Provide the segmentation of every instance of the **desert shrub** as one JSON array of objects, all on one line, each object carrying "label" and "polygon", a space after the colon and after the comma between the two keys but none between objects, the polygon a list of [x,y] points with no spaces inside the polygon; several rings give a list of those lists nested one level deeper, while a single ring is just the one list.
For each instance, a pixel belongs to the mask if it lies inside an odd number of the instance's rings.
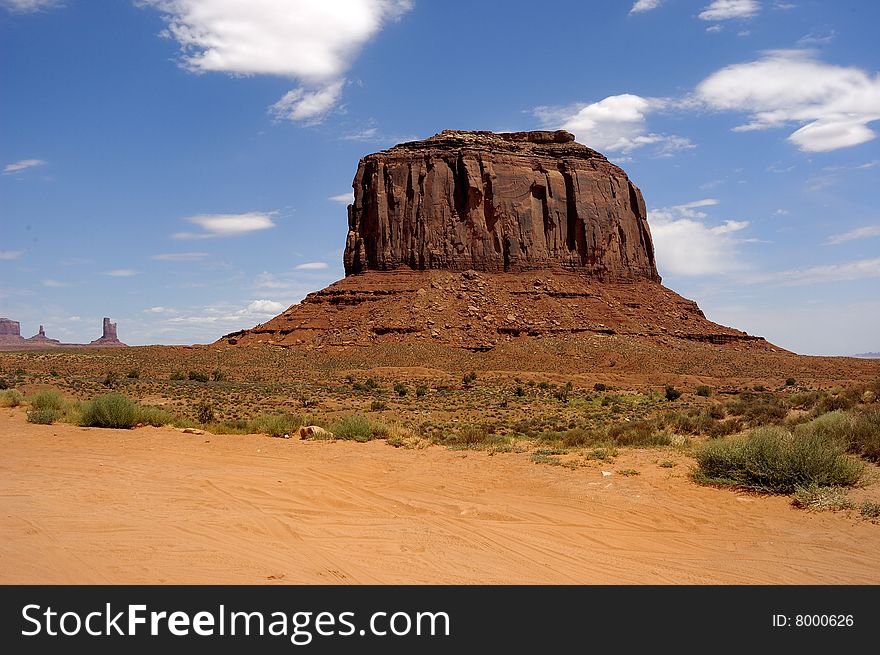
[{"label": "desert shrub", "polygon": [[189,371],[186,377],[190,380],[204,383],[208,382],[209,378],[207,374],[203,372],[195,371]]},{"label": "desert shrub", "polygon": [[818,416],[830,412],[849,409],[858,402],[859,398],[846,393],[839,393],[830,395],[824,395],[813,408],[813,414]]},{"label": "desert shrub", "polygon": [[755,427],[781,423],[787,415],[788,410],[783,401],[770,394],[752,394],[748,392],[741,394],[739,400],[727,406],[728,411],[732,414],[741,416],[751,425]]},{"label": "desert shrub", "polygon": [[395,392],[402,397],[407,395],[408,389],[405,384],[400,382],[396,382],[393,387]]},{"label": "desert shrub", "polygon": [[447,435],[443,442],[444,444],[454,446],[470,446],[485,445],[502,442],[504,439],[492,434],[485,425],[468,424],[460,427],[457,433]]},{"label": "desert shrub", "polygon": [[23,401],[24,397],[20,392],[14,389],[5,389],[0,392],[0,407],[18,407]]},{"label": "desert shrub", "polygon": [[695,476],[697,482],[774,493],[792,494],[798,487],[807,487],[812,484],[820,486],[850,486],[857,483],[863,471],[863,464],[846,456],[844,444],[835,439],[830,439],[816,432],[796,436],[776,426],[755,429],[747,438],[711,441],[694,451],[698,466]]},{"label": "desert shrub", "polygon": [[672,386],[666,386],[665,389],[664,395],[667,401],[672,401],[677,400],[681,396],[681,392],[676,389]]},{"label": "desert shrub", "polygon": [[793,386],[797,383],[796,382],[795,378],[791,377],[788,377],[785,381],[785,386],[789,387]]},{"label": "desert shrub", "polygon": [[33,408],[27,412],[27,421],[31,423],[40,424],[52,424],[64,414],[61,410],[50,408]]},{"label": "desert shrub", "polygon": [[364,387],[368,390],[374,390],[380,387],[379,383],[371,377],[364,382]]},{"label": "desert shrub", "polygon": [[295,432],[303,425],[303,418],[301,415],[289,413],[280,413],[278,414],[260,414],[249,422],[249,424],[253,432],[266,434],[273,437],[278,437]]},{"label": "desert shrub", "polygon": [[860,506],[860,515],[864,518],[873,521],[880,518],[880,503],[875,502],[868,500],[864,500]]},{"label": "desert shrub", "polygon": [[118,383],[118,375],[113,371],[108,371],[102,383],[105,387],[115,387]]},{"label": "desert shrub", "polygon": [[514,395],[518,397],[521,397],[525,396],[525,392],[524,388],[520,385],[518,385],[514,390]]},{"label": "desert shrub", "polygon": [[173,414],[162,408],[153,406],[137,406],[137,424],[149,425],[156,427],[162,427],[166,425],[170,425],[175,423],[176,418]]},{"label": "desert shrub", "polygon": [[795,433],[801,435],[817,434],[825,438],[840,441],[850,453],[856,454],[874,462],[880,462],[880,411],[876,410],[864,411],[844,412],[839,410],[824,414],[795,428]]},{"label": "desert shrub", "polygon": [[372,400],[370,407],[371,411],[382,411],[388,409],[388,404],[381,400]]},{"label": "desert shrub", "polygon": [[462,383],[463,381],[464,386],[471,386],[475,382],[477,378],[477,374],[472,371],[463,376]]},{"label": "desert shrub", "polygon": [[700,385],[696,387],[695,394],[702,397],[709,397],[712,392],[712,387],[705,385]]},{"label": "desert shrub", "polygon": [[338,439],[352,440],[358,442],[366,442],[376,438],[381,438],[377,432],[382,432],[376,429],[377,425],[367,417],[356,415],[339,418],[329,429]]},{"label": "desert shrub", "polygon": [[131,369],[126,375],[126,377],[130,379],[139,379],[140,375],[140,371],[136,369]]},{"label": "desert shrub", "polygon": [[539,389],[543,390],[547,390],[551,388],[551,384],[546,381],[542,381],[537,385]]},{"label": "desert shrub", "polygon": [[795,488],[792,499],[792,505],[799,508],[817,510],[830,510],[835,511],[852,508],[853,504],[847,497],[845,492],[841,487],[829,486],[820,486],[814,483],[804,487]]},{"label": "desert shrub", "polygon": [[222,370],[218,368],[213,371],[211,377],[212,381],[219,382],[224,381],[226,378],[225,374]]},{"label": "desert shrub", "polygon": [[202,424],[206,424],[214,421],[215,415],[215,409],[213,404],[207,401],[201,401],[196,405],[195,410],[196,420]]},{"label": "desert shrub", "polygon": [[576,427],[568,430],[562,434],[561,442],[567,447],[575,447],[600,444],[606,440],[605,434],[601,431],[580,427]]},{"label": "desert shrub", "polygon": [[766,391],[766,387],[763,385],[754,385],[752,389],[756,392],[762,392]]},{"label": "desert shrub", "polygon": [[667,433],[658,431],[656,424],[651,421],[632,421],[624,423],[615,424],[608,429],[607,436],[615,445],[642,447],[670,445],[671,440]]},{"label": "desert shrub", "polygon": [[605,384],[601,383],[597,383],[595,384],[594,385],[594,391],[599,392],[603,392],[607,390],[607,386]]},{"label": "desert shrub", "polygon": [[65,406],[65,401],[59,392],[52,390],[38,391],[30,400],[30,404],[32,408],[37,410],[48,409],[55,410],[61,412]]},{"label": "desert shrub", "polygon": [[186,379],[186,374],[182,371],[173,371],[170,375],[170,380],[175,381],[181,381]]},{"label": "desert shrub", "polygon": [[569,381],[562,387],[556,390],[553,394],[554,397],[564,403],[568,403],[570,395],[573,389],[573,385],[571,381]]},{"label": "desert shrub", "polygon": [[0,390],[4,390],[9,389],[9,384],[6,380],[5,378],[0,378]]},{"label": "desert shrub", "polygon": [[115,428],[130,429],[138,423],[138,407],[135,402],[119,393],[110,393],[98,397],[89,402],[83,404],[81,411],[81,425],[88,427]]},{"label": "desert shrub", "polygon": [[706,410],[709,417],[716,420],[720,420],[725,418],[727,413],[723,405],[719,403],[715,403],[717,404],[713,404]]},{"label": "desert shrub", "polygon": [[424,385],[418,385],[415,390],[415,393],[417,397],[422,397],[426,395],[428,390],[426,386]]},{"label": "desert shrub", "polygon": [[790,406],[794,408],[808,410],[813,408],[817,404],[824,394],[818,391],[805,391],[801,392],[795,393],[789,397]]}]

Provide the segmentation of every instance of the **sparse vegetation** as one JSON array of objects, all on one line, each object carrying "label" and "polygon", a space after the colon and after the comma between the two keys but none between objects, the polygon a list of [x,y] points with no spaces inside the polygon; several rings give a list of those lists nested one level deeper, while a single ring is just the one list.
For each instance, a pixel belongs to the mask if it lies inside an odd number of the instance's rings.
[{"label": "sparse vegetation", "polygon": [[49,408],[40,409],[34,408],[27,411],[27,421],[31,423],[40,424],[51,424],[60,419],[63,414],[60,410]]},{"label": "sparse vegetation", "polygon": [[0,390],[0,407],[16,407],[22,404],[24,397],[20,392],[14,389],[7,389]]},{"label": "sparse vegetation", "polygon": [[206,383],[209,381],[209,377],[205,372],[194,371],[190,370],[187,375],[187,379],[193,381],[204,383]]},{"label": "sparse vegetation", "polygon": [[359,415],[354,415],[341,418],[331,425],[330,430],[336,438],[361,442],[369,441],[373,439],[384,438],[386,433],[384,424]]},{"label": "sparse vegetation", "polygon": [[699,467],[694,478],[701,483],[747,489],[763,492],[790,494],[800,487],[816,486],[851,486],[857,483],[863,472],[863,465],[847,456],[845,445],[816,431],[795,435],[780,427],[764,427],[756,429],[745,438],[717,440],[705,444],[694,452]]},{"label": "sparse vegetation", "polygon": [[705,385],[700,385],[696,387],[695,394],[702,397],[709,397],[712,392],[712,387]]},{"label": "sparse vegetation", "polygon": [[676,389],[672,386],[666,386],[664,395],[667,401],[674,401],[681,397],[681,392]]},{"label": "sparse vegetation", "polygon": [[83,404],[81,411],[81,424],[86,427],[92,427],[130,429],[138,423],[138,408],[135,402],[119,393],[110,393],[98,397],[91,401]]}]

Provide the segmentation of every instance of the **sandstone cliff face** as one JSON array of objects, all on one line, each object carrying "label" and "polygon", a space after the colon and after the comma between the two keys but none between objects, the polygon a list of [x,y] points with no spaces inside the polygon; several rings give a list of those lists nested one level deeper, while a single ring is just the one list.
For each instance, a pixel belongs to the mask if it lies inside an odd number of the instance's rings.
[{"label": "sandstone cliff face", "polygon": [[660,282],[642,194],[622,170],[596,152],[576,142],[568,131],[503,133],[447,131],[423,141],[405,143],[361,159],[354,182],[354,203],[349,206],[349,230],[344,256],[346,275],[405,267],[416,270],[439,269],[514,272],[538,269],[564,269],[588,274],[600,280],[619,281],[642,279]]}]

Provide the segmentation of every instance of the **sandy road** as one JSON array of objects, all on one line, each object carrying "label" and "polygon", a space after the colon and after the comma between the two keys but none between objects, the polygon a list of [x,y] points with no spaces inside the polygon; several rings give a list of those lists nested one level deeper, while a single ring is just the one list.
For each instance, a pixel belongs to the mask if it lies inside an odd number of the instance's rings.
[{"label": "sandy road", "polygon": [[[880,527],[843,513],[809,513],[792,509],[785,498],[749,496],[697,486],[688,480],[689,459],[670,451],[625,450],[613,465],[595,463],[575,470],[532,463],[527,455],[453,451],[437,447],[420,450],[394,449],[383,443],[309,442],[253,436],[189,435],[169,429],[107,430],[27,424],[22,411],[3,409],[0,416],[0,582],[53,583],[880,583]],[[640,476],[602,475],[601,471],[627,468],[639,470]],[[676,467],[659,468],[657,459],[674,459]]]}]

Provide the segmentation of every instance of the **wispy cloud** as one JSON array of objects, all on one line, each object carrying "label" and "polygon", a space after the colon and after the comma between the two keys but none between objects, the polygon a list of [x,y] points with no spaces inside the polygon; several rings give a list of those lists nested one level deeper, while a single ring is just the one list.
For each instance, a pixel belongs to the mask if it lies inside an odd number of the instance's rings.
[{"label": "wispy cloud", "polygon": [[171,314],[176,313],[175,309],[162,306],[156,306],[144,309],[143,312],[149,314]]},{"label": "wispy cloud", "polygon": [[353,191],[329,197],[328,200],[335,202],[346,204],[349,204],[353,202],[354,198]]},{"label": "wispy cloud", "polygon": [[661,0],[636,0],[630,10],[629,14],[642,13],[658,8],[661,4]]},{"label": "wispy cloud", "polygon": [[825,243],[828,245],[836,245],[850,241],[880,236],[880,225],[873,225],[859,228],[843,233],[831,236]]},{"label": "wispy cloud", "polygon": [[9,250],[0,250],[0,261],[8,261],[20,259],[24,252],[19,250],[15,251]]},{"label": "wispy cloud", "polygon": [[241,236],[256,231],[268,229],[275,227],[273,219],[275,212],[248,212],[239,214],[206,214],[187,217],[182,219],[201,227],[204,231],[200,233],[184,232],[178,232],[172,235],[174,239],[200,239],[220,237]]},{"label": "wispy cloud", "polygon": [[0,0],[0,5],[14,13],[31,13],[60,6],[63,4],[62,0]]},{"label": "wispy cloud", "polygon": [[793,286],[844,281],[852,281],[880,277],[880,258],[871,258],[847,262],[824,265],[820,265],[799,269],[793,269],[777,272],[747,276],[742,279],[743,282],[752,283],[773,283],[785,286]]},{"label": "wispy cloud", "polygon": [[116,269],[104,272],[103,275],[114,277],[130,277],[138,274],[136,270],[130,269]]},{"label": "wispy cloud", "polygon": [[5,165],[2,172],[4,175],[17,173],[28,169],[44,165],[48,162],[44,160],[36,159],[26,159]]},{"label": "wispy cloud", "polygon": [[339,102],[345,81],[344,75],[362,47],[389,22],[396,20],[411,9],[411,0],[263,0],[259,2],[232,2],[228,0],[143,0],[162,13],[167,25],[165,35],[176,40],[181,45],[181,66],[195,73],[222,72],[238,75],[272,75],[298,80],[299,86],[286,94],[269,109],[275,118],[316,123]]},{"label": "wispy cloud", "polygon": [[708,21],[713,21],[726,20],[751,17],[760,12],[760,3],[755,0],[714,0],[711,4],[705,7],[700,13],[698,18]]},{"label": "wispy cloud", "polygon": [[310,262],[299,264],[293,267],[296,270],[321,270],[329,268],[328,263],[319,261],[317,262]]},{"label": "wispy cloud", "polygon": [[51,288],[60,288],[69,287],[70,284],[58,280],[52,279],[44,279],[42,283],[44,287]]},{"label": "wispy cloud", "polygon": [[202,260],[209,255],[208,253],[202,252],[176,252],[174,253],[162,253],[151,256],[151,259],[159,261],[185,262],[198,261]]},{"label": "wispy cloud", "polygon": [[713,109],[728,111],[742,111],[751,114],[751,121],[734,129],[738,131],[761,130],[780,127],[793,123],[802,125],[787,138],[803,151],[814,152],[829,151],[856,145],[873,139],[877,136],[867,125],[880,119],[880,74],[872,75],[859,68],[837,66],[817,60],[813,52],[805,50],[777,50],[766,52],[760,60],[726,67],[712,74],[697,86],[695,98]]}]

